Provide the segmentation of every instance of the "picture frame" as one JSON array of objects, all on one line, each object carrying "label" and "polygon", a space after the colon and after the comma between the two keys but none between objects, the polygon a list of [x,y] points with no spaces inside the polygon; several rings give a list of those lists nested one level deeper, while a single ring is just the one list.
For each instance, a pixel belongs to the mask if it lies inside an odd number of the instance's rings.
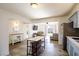
[{"label": "picture frame", "polygon": [[38,26],[37,25],[33,25],[33,30],[38,30]]}]

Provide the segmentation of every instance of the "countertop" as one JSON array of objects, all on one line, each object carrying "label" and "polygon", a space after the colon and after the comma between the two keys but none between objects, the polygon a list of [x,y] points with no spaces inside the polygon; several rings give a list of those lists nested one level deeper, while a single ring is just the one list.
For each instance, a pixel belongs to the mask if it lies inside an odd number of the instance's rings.
[{"label": "countertop", "polygon": [[72,38],[79,38],[79,37],[71,36],[67,36],[67,40],[69,40],[73,43],[75,43],[73,44],[79,48],[79,42],[78,42]]},{"label": "countertop", "polygon": [[24,33],[22,33],[11,33],[8,35],[20,35]]},{"label": "countertop", "polygon": [[37,37],[33,37],[26,40],[34,41],[37,41],[45,38],[43,37],[45,36],[35,36]]}]

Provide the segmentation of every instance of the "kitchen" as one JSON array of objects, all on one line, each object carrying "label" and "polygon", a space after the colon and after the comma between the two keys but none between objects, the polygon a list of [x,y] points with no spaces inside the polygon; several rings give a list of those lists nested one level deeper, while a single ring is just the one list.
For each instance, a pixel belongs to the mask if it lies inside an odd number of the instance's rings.
[{"label": "kitchen", "polygon": [[[79,47],[78,48],[79,44],[79,11],[77,11],[74,13],[73,14],[69,19],[70,23],[69,24],[67,23],[64,24],[65,28],[64,26],[64,31],[65,31],[63,36],[64,38],[63,42],[63,46],[64,48],[63,49],[67,51],[70,56],[79,56],[79,51],[78,53]],[[67,28],[67,29],[66,30],[66,28]],[[67,33],[66,34],[66,32],[67,32]]]},{"label": "kitchen", "polygon": [[[47,25],[50,23],[54,24],[54,22],[57,22],[58,23],[57,27],[58,31],[57,32],[55,31],[56,33],[53,32],[53,34],[56,34],[49,37],[45,39],[47,39],[49,39],[48,42],[45,43],[45,41],[41,41],[42,42],[44,43],[43,47],[43,48],[48,49],[44,52],[43,56],[69,56],[67,55],[72,56],[79,56],[79,53],[77,52],[79,47],[78,46],[78,39],[77,39],[79,36],[79,13],[78,8],[79,10],[79,4],[77,3],[78,4],[72,3],[65,4],[67,3],[62,4],[62,3],[57,4],[49,3],[47,4],[43,3],[45,4],[38,3],[40,4],[34,3],[35,4],[41,6],[37,8],[32,8],[31,3],[19,4],[15,3],[17,4],[11,4],[3,3],[5,4],[0,4],[0,13],[1,17],[0,18],[2,19],[0,25],[1,23],[0,27],[1,25],[1,31],[0,36],[1,34],[0,40],[1,38],[0,43],[0,49],[1,47],[0,52],[1,52],[0,55],[9,55],[13,56],[18,55],[25,56],[30,53],[25,52],[29,49],[27,49],[28,46],[27,41],[31,41],[29,40],[33,39],[33,41],[39,41],[37,43],[37,46],[38,44],[40,48],[41,47],[40,44],[39,44],[41,39],[42,38],[44,39],[45,38],[46,30]],[[50,26],[47,27],[49,27],[49,31],[46,33],[50,34],[54,31],[53,28],[51,32]],[[54,40],[53,36],[57,37],[58,41],[53,41]],[[40,34],[38,33],[42,34],[43,37],[39,37],[35,36],[38,35]],[[15,41],[13,40],[9,40],[12,39],[11,37],[12,35],[15,40]],[[45,16],[49,16],[50,13],[51,17],[47,17]],[[27,18],[30,17],[29,16],[33,18],[31,19]],[[56,24],[55,26],[51,25],[52,27],[56,27]],[[41,13],[45,11],[46,11],[45,13]],[[25,14],[28,14],[28,17],[26,17],[27,15]],[[40,12],[37,11],[41,10],[40,11]],[[48,47],[45,46],[48,45]],[[11,47],[11,49],[8,48]],[[57,11],[52,11],[55,10]],[[38,26],[38,31],[37,29]],[[39,50],[38,47],[37,49]],[[12,49],[13,51],[10,50]],[[64,54],[67,53],[69,54]],[[51,6],[52,4],[52,8]],[[3,24],[3,28],[2,26]],[[33,43],[35,42],[31,42]],[[57,44],[55,43],[57,42]],[[33,47],[35,47],[34,45]],[[62,47],[63,45],[63,49]],[[35,55],[37,55],[36,53]],[[57,6],[54,6],[55,5]],[[20,6],[22,7],[19,7]],[[60,16],[57,16],[58,15]],[[43,17],[45,18],[42,18]],[[42,25],[39,25],[40,24]],[[50,40],[51,39],[53,40]],[[50,44],[47,44],[48,43]],[[13,45],[10,45],[11,44]],[[20,54],[21,53],[23,54]]]}]

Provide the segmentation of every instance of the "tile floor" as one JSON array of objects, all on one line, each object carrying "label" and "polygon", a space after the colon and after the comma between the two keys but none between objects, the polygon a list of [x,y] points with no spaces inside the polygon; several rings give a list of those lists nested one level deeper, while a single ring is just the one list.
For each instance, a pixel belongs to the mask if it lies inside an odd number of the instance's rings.
[{"label": "tile floor", "polygon": [[[46,45],[45,50],[39,55],[42,56],[68,56],[67,51],[66,53],[63,49],[62,51],[62,46],[57,44],[59,43],[56,41],[50,41],[50,39],[46,39]],[[10,56],[27,56],[27,51],[26,53],[27,49],[27,45],[26,40],[22,42],[20,42],[15,44],[14,46],[10,45]]]}]

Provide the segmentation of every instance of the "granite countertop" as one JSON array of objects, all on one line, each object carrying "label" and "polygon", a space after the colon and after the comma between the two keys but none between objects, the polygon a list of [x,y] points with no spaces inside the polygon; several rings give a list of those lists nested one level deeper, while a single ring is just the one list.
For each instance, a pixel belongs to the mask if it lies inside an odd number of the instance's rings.
[{"label": "granite countertop", "polygon": [[74,39],[72,38],[79,38],[79,37],[71,36],[67,36],[68,40],[69,40],[73,43],[74,43],[75,46],[79,47],[79,42],[78,42]]}]

